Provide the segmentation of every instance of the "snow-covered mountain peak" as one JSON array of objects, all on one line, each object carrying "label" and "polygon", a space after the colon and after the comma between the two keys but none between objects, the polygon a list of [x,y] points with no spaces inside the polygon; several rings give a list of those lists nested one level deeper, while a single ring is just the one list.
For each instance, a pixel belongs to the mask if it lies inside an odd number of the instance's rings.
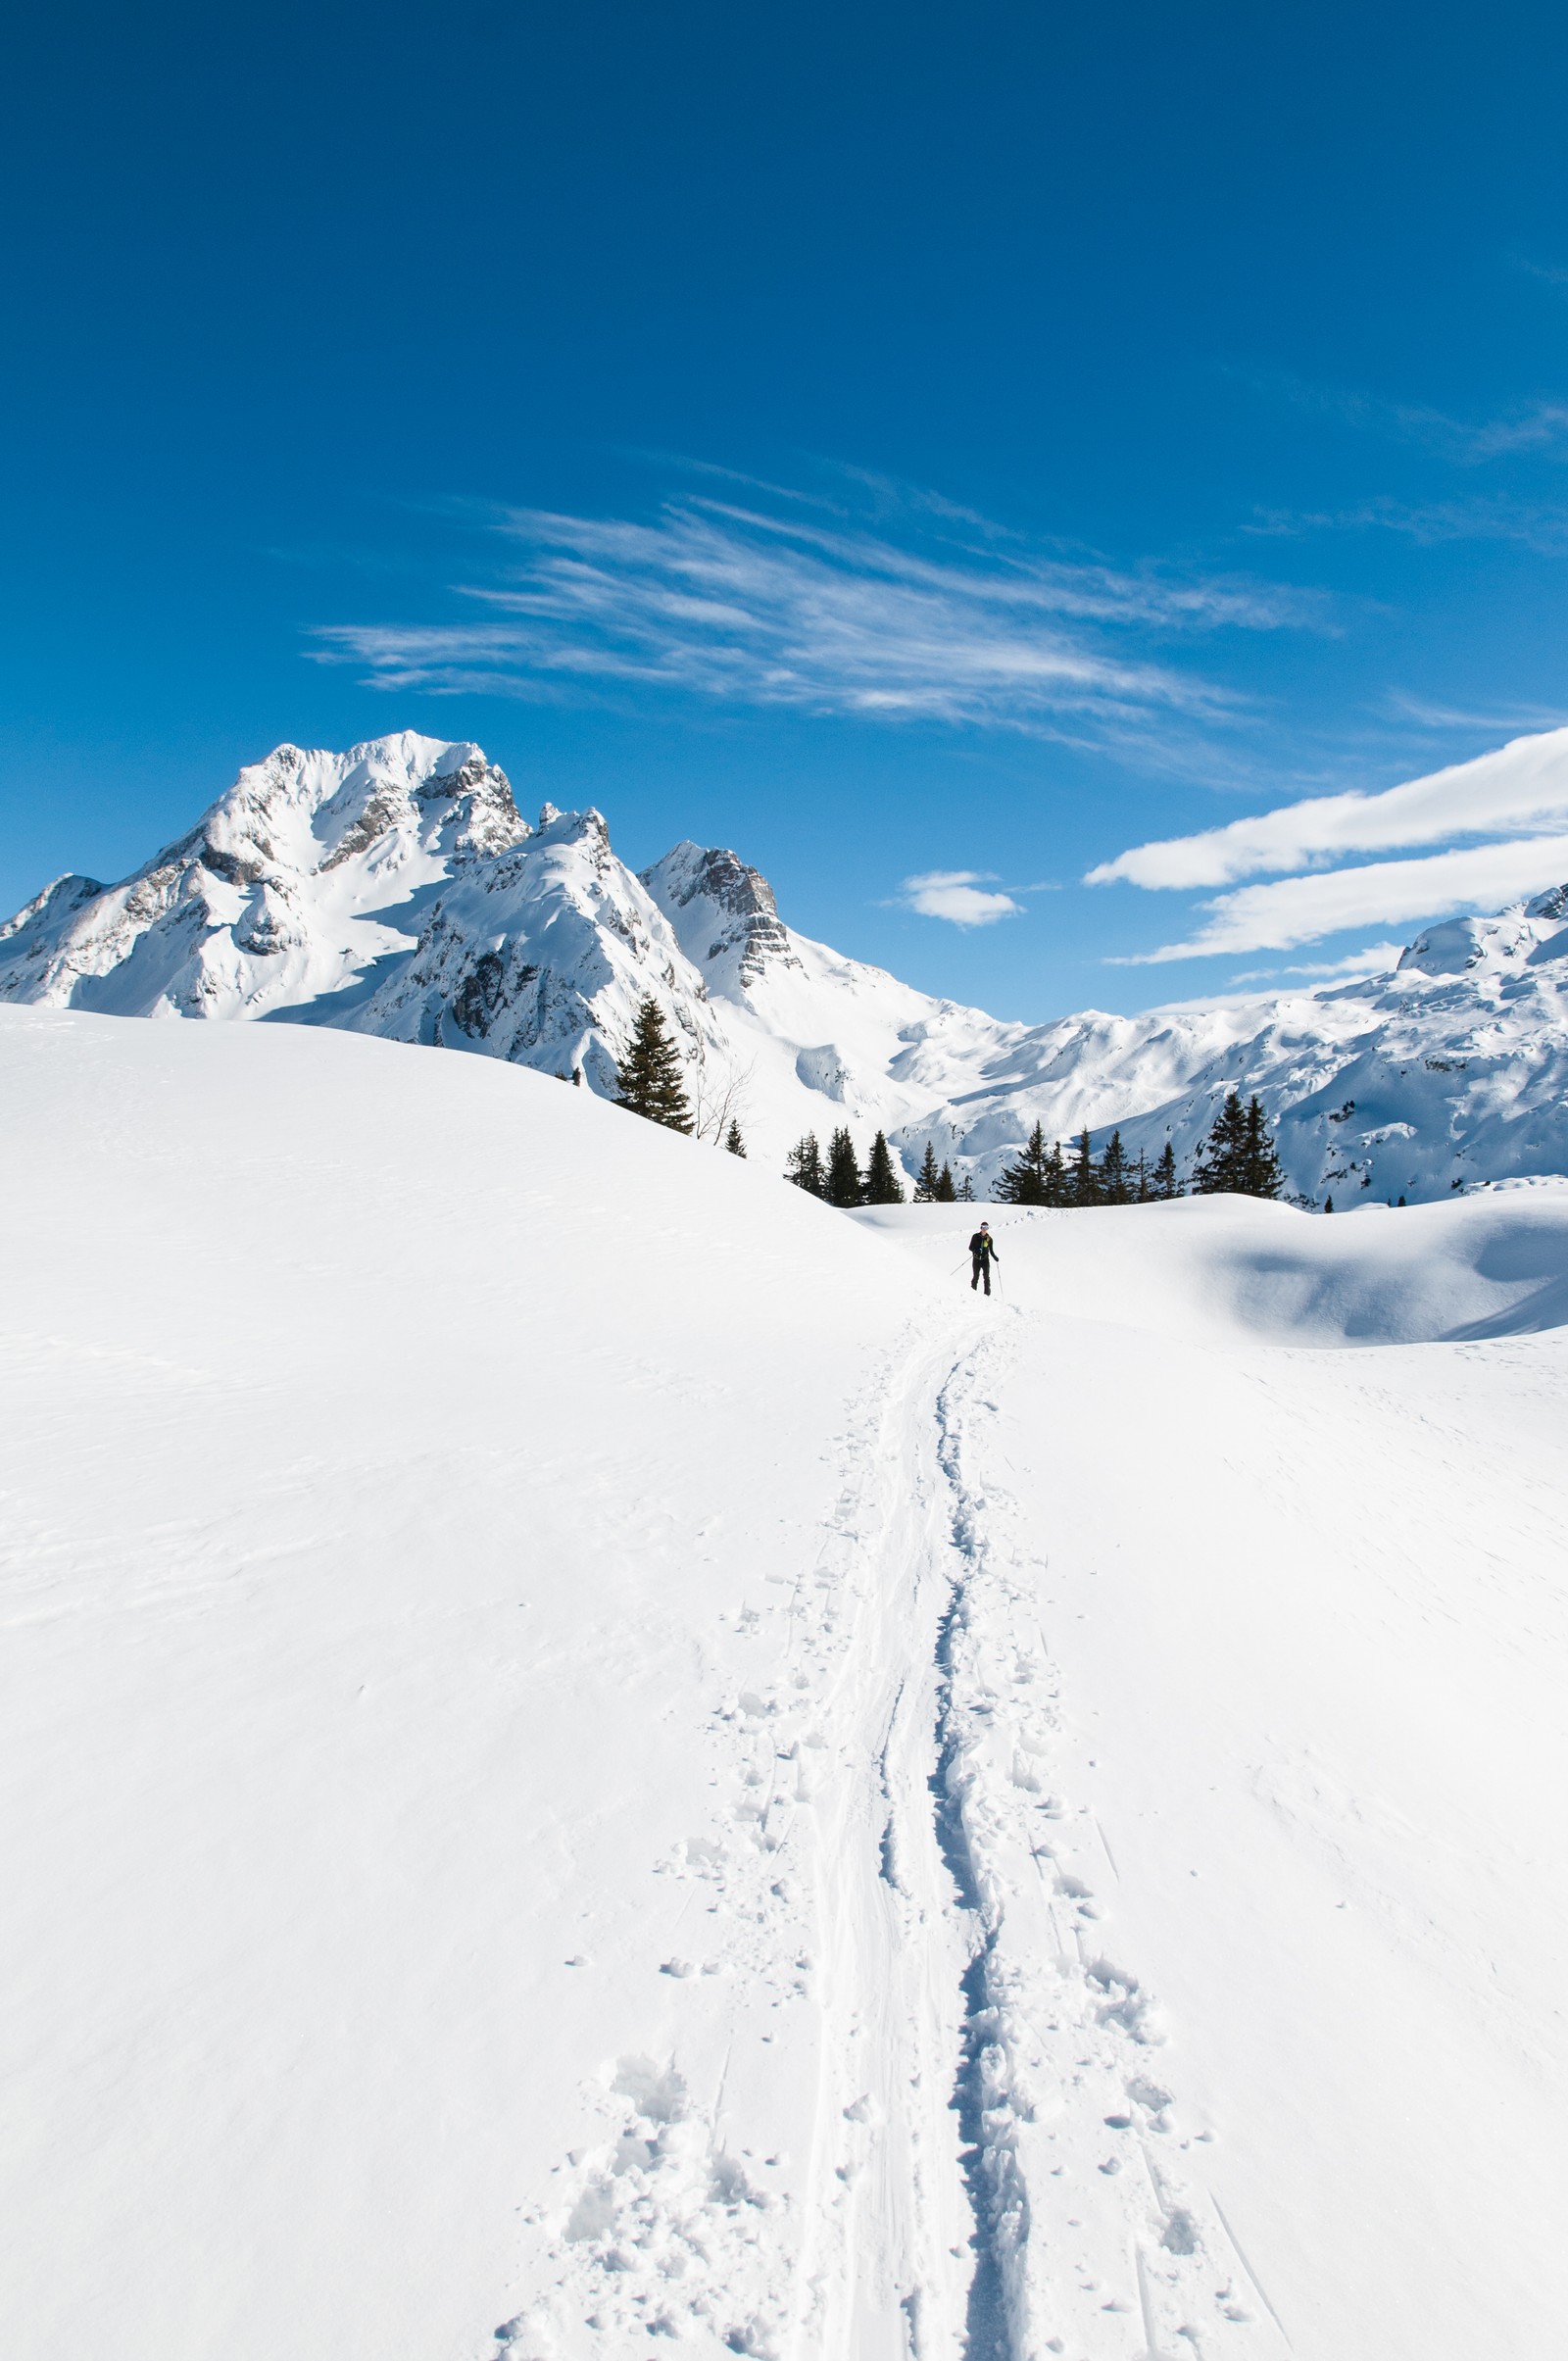
[{"label": "snow-covered mountain peak", "polygon": [[1438,979],[1469,974],[1505,980],[1525,965],[1559,957],[1568,941],[1555,948],[1568,912],[1568,885],[1562,885],[1494,915],[1467,915],[1448,919],[1424,930],[1401,954],[1395,976],[1408,980],[1420,974]]},{"label": "snow-covered mountain peak", "polygon": [[474,746],[405,731],[335,753],[283,744],[240,774],[188,832],[117,886],[74,876],[59,879],[1,931],[0,997],[127,1014],[193,1015],[260,1014],[338,990],[376,959],[414,944],[388,913],[409,909],[463,865],[493,858],[528,836],[506,776]]},{"label": "snow-covered mountain peak", "polygon": [[706,849],[686,839],[641,875],[641,881],[668,919],[687,958],[703,972],[710,990],[730,997],[744,996],[771,967],[802,965],[788,930],[779,918],[775,897],[765,877],[727,849]]},{"label": "snow-covered mountain peak", "polygon": [[428,905],[418,943],[370,994],[326,1019],[381,1036],[474,1051],[567,1076],[580,1068],[589,1084],[606,1095],[615,1087],[615,1062],[632,1034],[640,1002],[650,995],[658,1002],[697,1077],[721,1054],[703,980],[684,957],[665,916],[612,848],[607,823],[597,809],[564,812],[547,806],[538,832],[493,859],[460,868]]}]

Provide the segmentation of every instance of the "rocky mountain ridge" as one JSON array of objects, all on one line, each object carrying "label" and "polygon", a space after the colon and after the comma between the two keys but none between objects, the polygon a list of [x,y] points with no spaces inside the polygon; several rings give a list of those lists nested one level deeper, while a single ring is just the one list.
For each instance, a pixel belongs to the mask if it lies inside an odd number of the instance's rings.
[{"label": "rocky mountain ridge", "polygon": [[1461,917],[1425,930],[1391,972],[1329,988],[1114,1016],[1090,1009],[1031,1028],[922,993],[790,930],[764,878],[730,850],[682,843],[638,876],[615,857],[603,815],[545,808],[530,828],[504,774],[474,745],[397,733],[335,755],[285,746],[247,769],[190,831],[118,885],[67,875],[0,928],[0,999],[121,1014],[325,1024],[528,1064],[608,1092],[639,1000],[652,992],[680,1043],[704,1137],[738,1117],[756,1155],[774,1162],[804,1129],[885,1129],[912,1171],[927,1141],[983,1194],[1038,1119],[1053,1139],[1120,1127],[1131,1154],[1156,1156],[1168,1138],[1185,1166],[1228,1088],[1257,1093],[1270,1113],[1292,1189],[1308,1203],[1432,1198],[1479,1181],[1568,1171],[1568,886],[1492,917]]}]

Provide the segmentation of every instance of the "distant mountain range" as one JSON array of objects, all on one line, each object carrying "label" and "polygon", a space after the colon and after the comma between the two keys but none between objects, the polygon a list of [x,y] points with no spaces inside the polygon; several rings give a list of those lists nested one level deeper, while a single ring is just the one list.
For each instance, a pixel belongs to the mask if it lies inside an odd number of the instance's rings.
[{"label": "distant mountain range", "polygon": [[738,1117],[753,1156],[777,1162],[801,1132],[849,1125],[861,1148],[882,1127],[912,1171],[927,1141],[983,1194],[1038,1119],[1051,1139],[1119,1127],[1130,1153],[1155,1156],[1169,1138],[1185,1169],[1228,1088],[1256,1093],[1269,1112],[1291,1187],[1305,1201],[1441,1197],[1465,1183],[1568,1171],[1568,884],[1494,916],[1454,919],[1424,931],[1390,972],[1330,988],[1119,1017],[1090,1010],[1031,1027],[930,996],[799,935],[781,921],[767,881],[731,852],[683,843],[639,875],[615,858],[601,814],[544,810],[530,828],[504,774],[475,746],[399,733],[336,754],[283,746],[242,773],[191,831],[119,884],[62,876],[0,928],[0,1000],[144,1017],[233,1017],[330,1025],[528,1064],[608,1092],[639,1000],[653,993],[680,1042],[705,1137]]}]

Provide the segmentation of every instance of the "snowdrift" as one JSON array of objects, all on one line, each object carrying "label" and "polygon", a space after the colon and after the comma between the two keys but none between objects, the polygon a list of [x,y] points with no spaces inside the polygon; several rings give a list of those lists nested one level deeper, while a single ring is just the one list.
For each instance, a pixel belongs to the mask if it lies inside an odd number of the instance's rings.
[{"label": "snowdrift", "polygon": [[122,2361],[610,2361],[652,2348],[788,2361],[1557,2361],[1565,1973],[1568,1191],[1548,1185],[1329,1219],[1223,1200],[1058,1215],[995,1208],[1004,1294],[970,1296],[967,1206],[837,1216],[754,1168],[516,1066],[296,1026],[163,1025],[18,1008],[0,1012],[5,1171],[0,1825],[5,2349],[26,2361],[101,2346]]},{"label": "snowdrift", "polygon": [[1029,1310],[1117,1323],[1165,1335],[1221,1342],[1253,1339],[1327,1346],[1452,1342],[1528,1333],[1568,1324],[1568,1180],[1498,1186],[1447,1205],[1393,1208],[1370,1206],[1344,1217],[1307,1214],[1294,1207],[1228,1197],[1191,1199],[1137,1206],[1057,1211],[970,1206],[868,1209],[852,1217],[872,1230],[916,1246],[933,1275],[967,1275],[965,1244],[979,1218],[989,1218],[1003,1257],[999,1291]]}]

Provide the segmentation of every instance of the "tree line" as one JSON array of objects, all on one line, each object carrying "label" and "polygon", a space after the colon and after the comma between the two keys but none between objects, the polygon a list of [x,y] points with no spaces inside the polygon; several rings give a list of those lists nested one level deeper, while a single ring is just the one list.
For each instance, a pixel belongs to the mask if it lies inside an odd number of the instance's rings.
[{"label": "tree line", "polygon": [[[877,1130],[863,1170],[860,1166],[852,1134],[845,1126],[833,1132],[825,1156],[814,1132],[804,1135],[786,1156],[785,1176],[792,1184],[833,1205],[846,1208],[863,1205],[898,1205],[906,1202],[905,1184],[884,1132]],[[938,1170],[932,1146],[928,1141],[923,1164],[913,1187],[914,1203],[974,1202],[973,1186],[966,1175],[956,1186],[947,1163]]]},{"label": "tree line", "polygon": [[1168,1141],[1152,1166],[1142,1151],[1134,1161],[1125,1151],[1119,1128],[1113,1130],[1099,1158],[1094,1156],[1089,1129],[1082,1130],[1065,1158],[1058,1142],[1048,1147],[1038,1121],[1021,1156],[1000,1174],[993,1192],[994,1202],[1022,1205],[1076,1206],[1156,1202],[1191,1194],[1241,1194],[1271,1200],[1279,1197],[1285,1178],[1260,1101],[1253,1095],[1244,1108],[1238,1091],[1228,1093],[1186,1185],[1179,1178],[1172,1142]]},{"label": "tree line", "polygon": [[[1169,1139],[1152,1165],[1142,1151],[1135,1161],[1128,1155],[1117,1127],[1097,1158],[1086,1127],[1064,1156],[1059,1141],[1048,1147],[1038,1120],[1020,1156],[1004,1169],[993,1188],[994,1203],[1030,1206],[1110,1205],[1170,1200],[1188,1194],[1234,1193],[1271,1200],[1279,1198],[1285,1178],[1262,1106],[1254,1094],[1245,1106],[1233,1089],[1218,1111],[1187,1184],[1182,1184]],[[885,1134],[877,1130],[863,1169],[849,1129],[834,1130],[825,1155],[814,1132],[804,1135],[788,1154],[785,1176],[792,1184],[834,1206],[905,1204],[905,1186]],[[657,1004],[650,996],[641,1003],[631,1044],[617,1066],[615,1104],[687,1135],[695,1128],[678,1054]],[[915,1204],[975,1201],[968,1174],[956,1184],[948,1162],[938,1167],[930,1139],[912,1191]],[[723,1144],[731,1154],[746,1156],[739,1121],[731,1119]]]}]

